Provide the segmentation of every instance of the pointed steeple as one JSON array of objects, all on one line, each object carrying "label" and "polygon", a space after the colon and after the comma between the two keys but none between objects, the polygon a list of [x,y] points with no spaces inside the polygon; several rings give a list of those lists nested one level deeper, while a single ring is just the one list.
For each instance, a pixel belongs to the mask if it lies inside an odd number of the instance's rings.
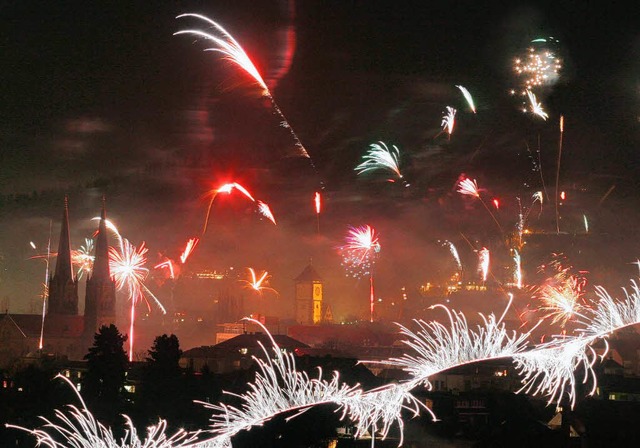
[{"label": "pointed steeple", "polygon": [[68,205],[68,197],[65,195],[63,215],[55,270],[53,275],[49,280],[49,300],[48,313],[54,315],[58,314],[71,315],[77,315],[78,311],[78,285],[74,275],[71,258],[71,250],[69,220]]},{"label": "pointed steeple", "polygon": [[94,335],[102,325],[116,324],[116,307],[115,281],[111,278],[109,263],[109,247],[108,242],[105,199],[103,195],[101,217],[96,238],[93,269],[91,275],[87,280],[85,303],[85,319],[84,337],[88,347],[92,344]]},{"label": "pointed steeple", "polygon": [[57,255],[55,272],[54,276],[66,280],[70,279],[74,280],[71,256],[71,250],[68,207],[68,196],[65,195],[64,202],[64,210],[60,235]]},{"label": "pointed steeple", "polygon": [[109,251],[107,230],[106,223],[106,212],[105,199],[103,195],[102,204],[101,217],[97,234],[95,248],[95,256],[91,278],[94,279],[99,279],[104,281],[111,280],[111,277],[109,263]]}]

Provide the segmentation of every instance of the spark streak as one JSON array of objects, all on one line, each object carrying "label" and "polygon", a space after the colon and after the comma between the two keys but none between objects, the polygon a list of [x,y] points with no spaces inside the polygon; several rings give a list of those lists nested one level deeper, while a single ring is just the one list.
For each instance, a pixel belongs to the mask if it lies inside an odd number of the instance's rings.
[{"label": "spark streak", "polygon": [[478,251],[478,269],[481,275],[482,283],[486,282],[489,270],[490,262],[490,251],[485,247],[484,247]]},{"label": "spark streak", "polygon": [[200,239],[196,237],[193,237],[188,240],[184,249],[180,256],[180,260],[182,264],[185,264],[190,255],[192,254],[198,244],[200,240]]},{"label": "spark streak", "polygon": [[258,200],[257,202],[258,206],[258,211],[275,225],[276,221],[274,216],[268,204]]},{"label": "spark streak", "polygon": [[447,111],[443,117],[441,124],[443,131],[446,131],[450,140],[450,138],[454,128],[455,123],[456,109],[452,107],[446,106]]},{"label": "spark streak", "polygon": [[492,218],[498,227],[501,233],[504,233],[502,227],[493,213],[489,208],[483,199],[481,198],[478,186],[476,180],[472,180],[468,178],[462,177],[458,180],[457,188],[457,192],[463,195],[466,195],[474,197],[480,200],[480,201]]},{"label": "spark streak", "polygon": [[476,113],[476,109],[473,98],[472,97],[470,93],[465,87],[460,85],[456,85],[457,88],[461,91],[471,110],[474,114]]},{"label": "spark streak", "polygon": [[254,81],[260,86],[262,95],[270,99],[273,108],[281,118],[283,127],[288,129],[301,155],[309,159],[312,166],[315,170],[315,166],[308,153],[277,104],[267,85],[257,69],[243,48],[233,36],[224,28],[216,22],[200,14],[187,13],[179,15],[175,18],[191,17],[202,20],[213,27],[213,33],[209,33],[195,29],[189,29],[176,32],[174,35],[189,34],[209,40],[213,42],[214,46],[206,50],[223,54],[223,59],[229,61],[251,76]]},{"label": "spark streak", "polygon": [[459,272],[461,273],[463,269],[462,266],[461,260],[458,252],[457,249],[453,243],[447,240],[445,240],[442,244],[447,246],[456,263]]},{"label": "spark streak", "polygon": [[314,199],[315,208],[316,214],[317,228],[317,232],[320,233],[320,223],[319,218],[321,210],[321,196],[319,192],[315,192]]},{"label": "spark streak", "polygon": [[546,121],[548,117],[548,115],[544,110],[541,103],[538,102],[535,94],[529,90],[527,90],[527,95],[529,99],[530,103],[531,112]]}]

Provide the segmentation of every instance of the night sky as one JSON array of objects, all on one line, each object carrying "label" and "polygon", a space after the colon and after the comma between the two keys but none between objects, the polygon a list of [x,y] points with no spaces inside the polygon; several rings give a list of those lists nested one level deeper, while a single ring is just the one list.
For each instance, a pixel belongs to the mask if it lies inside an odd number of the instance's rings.
[{"label": "night sky", "polygon": [[[274,309],[290,313],[294,279],[311,259],[324,279],[337,318],[366,309],[366,284],[345,277],[337,252],[349,225],[371,224],[380,232],[382,251],[376,268],[379,293],[384,297],[397,295],[403,285],[413,292],[423,282],[446,278],[452,267],[448,253],[437,240],[450,239],[458,245],[465,263],[475,264],[474,251],[459,235],[466,234],[474,245],[498,246],[495,225],[481,205],[454,192],[461,172],[477,180],[487,198],[499,197],[503,205],[498,215],[505,227],[513,228],[518,212],[516,197],[528,208],[532,192],[541,189],[540,173],[532,168],[538,146],[547,187],[553,189],[558,145],[558,118],[565,115],[561,185],[577,198],[563,225],[570,232],[579,230],[583,214],[589,216],[605,257],[597,259],[625,279],[636,271],[628,264],[640,256],[637,240],[640,95],[640,22],[622,3],[596,2],[585,8],[583,2],[269,1],[158,1],[154,2],[116,1],[1,1],[0,62],[0,301],[13,312],[35,312],[45,264],[29,257],[44,250],[52,221],[52,243],[56,247],[64,194],[68,194],[74,248],[91,235],[104,193],[109,216],[128,240],[149,246],[150,263],[164,255],[176,259],[186,239],[200,235],[207,205],[206,192],[228,181],[237,181],[271,206],[279,225],[272,225],[236,194],[215,199],[210,227],[193,259],[193,267],[266,269],[273,274],[272,285],[282,293]],[[545,122],[523,113],[508,92],[515,82],[510,63],[536,37],[557,37],[564,66],[559,81],[540,98],[551,118]],[[191,36],[172,34],[189,27],[205,28],[200,21],[175,16],[189,12],[204,14],[220,23],[241,43],[267,81],[277,104],[314,161],[300,157],[290,135],[252,80]],[[353,169],[375,140],[398,145],[407,186],[388,182],[388,172],[377,172],[358,177]],[[438,133],[446,105],[458,108],[458,122],[450,140]],[[317,235],[312,193],[322,187],[325,205]],[[466,85],[476,100],[478,114],[469,112],[456,84]],[[542,230],[553,231],[552,203],[535,225]],[[592,260],[574,259],[572,263],[592,265]]]}]

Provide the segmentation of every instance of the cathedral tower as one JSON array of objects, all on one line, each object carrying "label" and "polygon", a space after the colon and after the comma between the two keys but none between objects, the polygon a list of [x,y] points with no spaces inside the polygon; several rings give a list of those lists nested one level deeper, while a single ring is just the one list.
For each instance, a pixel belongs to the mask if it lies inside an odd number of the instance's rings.
[{"label": "cathedral tower", "polygon": [[55,271],[53,275],[49,280],[49,286],[48,313],[52,315],[78,315],[78,283],[74,276],[71,257],[71,251],[68,206],[68,199],[65,195],[63,216],[58,248]]},{"label": "cathedral tower", "polygon": [[116,324],[116,305],[115,282],[111,276],[109,264],[109,250],[106,223],[106,211],[104,197],[103,202],[100,221],[95,246],[95,257],[92,271],[90,276],[87,280],[85,303],[85,333],[88,337],[93,338],[93,336],[102,325]]}]

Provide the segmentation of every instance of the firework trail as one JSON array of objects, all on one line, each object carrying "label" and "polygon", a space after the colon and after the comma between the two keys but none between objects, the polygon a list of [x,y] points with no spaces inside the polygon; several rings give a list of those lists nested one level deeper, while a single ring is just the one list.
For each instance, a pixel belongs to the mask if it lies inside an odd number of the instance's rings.
[{"label": "firework trail", "polygon": [[246,287],[255,291],[256,291],[261,297],[264,291],[270,291],[278,295],[278,292],[274,289],[268,286],[267,287],[268,281],[271,277],[266,270],[259,277],[253,268],[248,268],[250,276],[250,280],[238,280],[241,282],[246,284]]},{"label": "firework trail", "polygon": [[483,199],[481,198],[477,183],[475,179],[473,180],[462,176],[458,182],[457,187],[457,192],[463,195],[471,196],[479,199],[482,204],[490,215],[498,227],[501,233],[504,233],[502,227],[495,216],[491,211]]},{"label": "firework trail", "polygon": [[443,117],[441,124],[443,130],[439,133],[447,132],[449,141],[453,131],[455,123],[456,109],[450,106],[446,106],[447,111]]},{"label": "firework trail", "polygon": [[543,196],[543,191],[537,191],[532,196],[532,202],[527,211],[523,215],[522,208],[521,199],[518,197],[516,197],[518,203],[519,209],[518,222],[516,226],[518,235],[518,249],[521,251],[524,245],[523,236],[525,229],[526,222],[527,222],[532,209],[536,202],[540,203],[540,213],[542,212]]},{"label": "firework trail", "polygon": [[301,155],[309,159],[312,167],[317,172],[316,167],[305,148],[281,111],[268,87],[257,69],[247,54],[242,47],[229,32],[216,22],[206,17],[199,14],[188,13],[179,15],[175,18],[192,17],[203,21],[212,27],[212,32],[210,33],[194,29],[189,29],[176,32],[174,35],[188,34],[197,36],[213,42],[214,46],[206,50],[223,54],[223,59],[232,63],[251,76],[254,81],[260,86],[262,95],[268,98],[271,102],[273,108],[281,119],[281,125],[288,129]]},{"label": "firework trail", "polygon": [[391,171],[401,179],[403,178],[399,168],[399,149],[394,144],[390,150],[385,143],[380,141],[380,142],[371,144],[370,148],[365,156],[363,156],[364,161],[354,169],[357,173],[359,175],[370,171],[382,169]]},{"label": "firework trail", "polygon": [[559,210],[558,206],[559,200],[558,196],[559,188],[560,167],[561,161],[562,150],[564,127],[564,118],[561,114],[559,122],[559,129],[560,133],[558,151],[557,164],[556,175],[555,198],[555,206],[556,224],[557,234],[561,233],[560,232],[559,221]]},{"label": "firework trail", "polygon": [[586,215],[583,214],[583,219],[585,231],[585,233],[589,233],[589,226],[588,221]]},{"label": "firework trail", "polygon": [[190,434],[181,429],[171,436],[166,436],[167,421],[160,419],[157,425],[152,425],[147,428],[147,437],[141,440],[135,426],[130,418],[124,414],[125,424],[125,435],[120,440],[113,434],[112,430],[96,420],[87,407],[84,401],[70,380],[59,373],[56,378],[63,379],[75,393],[82,406],[68,405],[69,411],[55,410],[55,419],[51,420],[44,417],[40,417],[45,423],[43,429],[30,429],[20,426],[8,424],[5,426],[27,432],[36,438],[38,446],[53,448],[171,448],[196,448],[199,432]]},{"label": "firework trail", "polygon": [[[45,275],[44,281],[42,284],[42,309],[41,328],[39,342],[39,349],[42,350],[44,342],[44,326],[46,314],[46,308],[49,295],[49,274],[51,258],[57,256],[57,253],[51,251],[51,237],[52,221],[50,220],[49,238],[47,245],[47,254],[38,254],[28,258],[31,259],[42,259],[45,263]],[[34,242],[30,240],[30,245],[32,249],[37,250],[37,248]]]},{"label": "firework trail", "polygon": [[469,91],[465,87],[460,85],[456,85],[455,87],[456,87],[461,91],[471,110],[474,114],[476,113],[476,109],[473,98],[472,97]]},{"label": "firework trail", "polygon": [[275,225],[276,221],[274,216],[268,204],[265,203],[259,200],[257,201],[258,209],[259,213],[261,214],[268,219]]},{"label": "firework trail", "polygon": [[478,270],[481,275],[482,282],[485,283],[488,275],[490,263],[490,251],[485,247],[484,247],[478,251]]},{"label": "firework trail", "polygon": [[[148,274],[148,269],[144,267],[147,261],[146,254],[149,250],[145,246],[144,242],[138,247],[134,246],[127,240],[123,238],[122,251],[119,251],[113,247],[109,247],[109,262],[112,275],[116,283],[117,289],[121,290],[126,288],[131,305],[130,310],[129,356],[129,361],[133,360],[135,310],[136,303],[150,296],[165,315],[166,311],[161,303],[143,283]],[[148,301],[146,301],[148,308],[150,308]]]},{"label": "firework trail", "polygon": [[521,256],[517,249],[513,249],[512,252],[513,252],[514,268],[514,284],[518,289],[522,289],[523,285],[523,279],[521,261]]},{"label": "firework trail", "polygon": [[343,260],[342,264],[354,277],[358,277],[368,275],[370,286],[370,322],[373,322],[374,308],[374,290],[373,267],[374,263],[380,252],[381,248],[378,236],[374,228],[368,225],[357,227],[350,227],[346,239],[346,244],[340,248]]},{"label": "firework trail", "polygon": [[457,249],[453,243],[447,240],[445,240],[442,244],[443,246],[447,246],[448,247],[450,252],[456,263],[459,272],[462,273],[463,270],[461,260]]},{"label": "firework trail", "polygon": [[314,198],[314,202],[316,214],[317,228],[317,232],[319,235],[320,231],[320,223],[319,218],[321,210],[321,195],[319,192],[315,192]]},{"label": "firework trail", "polygon": [[71,256],[73,265],[77,266],[77,279],[80,280],[86,272],[87,276],[92,270],[95,257],[92,253],[94,252],[94,243],[92,238],[85,238],[85,244],[80,246],[80,248],[72,251]]},{"label": "firework trail", "polygon": [[548,115],[544,110],[541,103],[538,102],[535,94],[529,90],[527,90],[527,95],[529,99],[530,103],[531,112],[546,121],[548,117]]},{"label": "firework trail", "polygon": [[39,349],[42,350],[44,345],[44,325],[46,313],[46,307],[49,294],[48,284],[49,278],[49,272],[51,249],[51,234],[52,222],[50,219],[49,240],[48,238],[47,251],[46,265],[45,274],[45,279],[43,291],[43,303],[42,310],[41,329],[39,341]]},{"label": "firework trail", "polygon": [[193,252],[198,244],[200,240],[200,239],[196,237],[193,237],[188,240],[183,251],[180,256],[180,263],[185,264],[187,260]]},{"label": "firework trail", "polygon": [[218,188],[210,191],[207,195],[210,195],[211,197],[208,207],[202,234],[205,235],[208,225],[211,209],[214,201],[218,194],[222,193],[231,194],[233,191],[235,189],[239,191],[246,197],[253,202],[256,201],[246,188],[239,184],[235,182],[231,183],[224,184]]}]

